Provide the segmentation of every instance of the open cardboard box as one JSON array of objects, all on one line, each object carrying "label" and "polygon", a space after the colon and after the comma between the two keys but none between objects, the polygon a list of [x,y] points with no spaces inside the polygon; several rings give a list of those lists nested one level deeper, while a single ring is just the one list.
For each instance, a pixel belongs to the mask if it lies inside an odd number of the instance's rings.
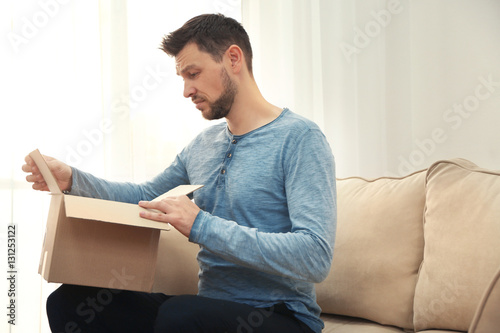
[{"label": "open cardboard box", "polygon": [[[161,230],[169,230],[169,224],[144,219],[139,216],[140,211],[145,209],[133,204],[68,195],[61,191],[45,160],[37,149],[30,154],[43,176],[52,194],[45,236],[39,267],[39,273],[46,281],[50,282],[129,290],[151,292],[154,280],[160,234]],[[203,186],[201,185],[181,185],[155,199],[159,200],[164,197],[186,195]]]}]

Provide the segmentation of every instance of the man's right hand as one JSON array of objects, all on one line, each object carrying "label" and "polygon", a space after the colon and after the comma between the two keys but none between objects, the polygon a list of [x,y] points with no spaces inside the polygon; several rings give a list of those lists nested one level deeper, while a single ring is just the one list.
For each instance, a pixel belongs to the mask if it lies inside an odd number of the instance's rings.
[{"label": "man's right hand", "polygon": [[[55,178],[59,187],[63,191],[70,190],[72,185],[72,171],[71,167],[64,163],[58,160],[48,156],[43,156],[48,165],[50,170]],[[48,187],[43,177],[35,163],[32,158],[28,155],[25,159],[26,165],[25,163],[22,167],[23,172],[32,173],[26,177],[26,180],[31,183],[33,183],[32,188],[36,190],[45,191],[49,191]]]}]

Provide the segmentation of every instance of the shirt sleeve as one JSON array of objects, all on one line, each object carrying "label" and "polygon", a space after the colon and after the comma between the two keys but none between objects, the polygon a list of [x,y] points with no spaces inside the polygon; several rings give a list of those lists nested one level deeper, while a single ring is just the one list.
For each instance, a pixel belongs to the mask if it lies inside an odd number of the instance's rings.
[{"label": "shirt sleeve", "polygon": [[173,163],[161,173],[150,181],[141,184],[137,184],[128,182],[115,182],[106,180],[72,167],[73,174],[72,179],[72,186],[69,194],[74,195],[136,204],[142,200],[151,200],[177,186],[185,184],[189,184],[189,179],[183,164],[177,156]]},{"label": "shirt sleeve", "polygon": [[190,240],[227,260],[243,266],[279,276],[312,282],[319,282],[325,279],[329,272],[332,260],[336,226],[336,197],[335,164],[331,150],[324,136],[318,129],[309,131],[298,140],[283,160],[285,176],[284,182],[291,225],[291,231],[282,233],[261,232],[257,229],[238,225],[237,221],[224,220],[201,210],[195,220],[190,235]]}]

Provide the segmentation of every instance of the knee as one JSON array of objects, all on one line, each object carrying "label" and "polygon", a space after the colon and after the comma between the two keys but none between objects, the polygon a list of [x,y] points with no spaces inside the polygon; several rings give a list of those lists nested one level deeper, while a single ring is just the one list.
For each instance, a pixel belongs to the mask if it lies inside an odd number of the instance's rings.
[{"label": "knee", "polygon": [[62,285],[48,296],[46,303],[46,310],[49,323],[50,327],[53,332],[66,332],[68,327],[68,323],[71,323],[70,312],[67,311],[72,307],[69,305],[70,301],[69,297],[70,295],[68,286]]},{"label": "knee", "polygon": [[61,309],[65,309],[66,307],[66,298],[65,293],[66,295],[66,289],[64,285],[63,285],[51,293],[48,297],[46,303],[46,308],[49,319],[55,315],[61,312]]},{"label": "knee", "polygon": [[51,293],[47,299],[46,305],[48,314],[55,313],[60,313],[64,311],[68,311],[70,308],[74,308],[75,302],[78,302],[77,298],[80,293],[78,290],[81,287],[69,285],[61,285],[60,287]]},{"label": "knee", "polygon": [[92,290],[93,288],[68,285],[62,285],[49,295],[46,302],[46,309],[48,321],[52,331],[55,332],[80,332],[82,331],[77,329],[81,320],[77,313],[78,306]]},{"label": "knee", "polygon": [[64,298],[64,290],[62,290],[63,286],[61,286],[50,294],[47,299],[46,304],[48,311],[49,309],[51,310],[55,308],[61,308],[60,304],[63,302]]},{"label": "knee", "polygon": [[200,314],[197,310],[196,303],[192,300],[197,296],[187,295],[180,296],[175,296],[166,301],[160,306],[156,319],[154,333],[173,332],[182,332],[191,331],[187,325],[195,325],[199,319]]}]

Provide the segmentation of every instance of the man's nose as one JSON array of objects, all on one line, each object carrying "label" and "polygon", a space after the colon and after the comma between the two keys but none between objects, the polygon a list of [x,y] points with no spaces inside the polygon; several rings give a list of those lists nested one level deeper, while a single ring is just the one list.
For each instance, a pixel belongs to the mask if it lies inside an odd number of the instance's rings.
[{"label": "man's nose", "polygon": [[196,91],[196,89],[188,82],[184,82],[184,89],[183,94],[185,98],[189,98],[195,95]]}]

